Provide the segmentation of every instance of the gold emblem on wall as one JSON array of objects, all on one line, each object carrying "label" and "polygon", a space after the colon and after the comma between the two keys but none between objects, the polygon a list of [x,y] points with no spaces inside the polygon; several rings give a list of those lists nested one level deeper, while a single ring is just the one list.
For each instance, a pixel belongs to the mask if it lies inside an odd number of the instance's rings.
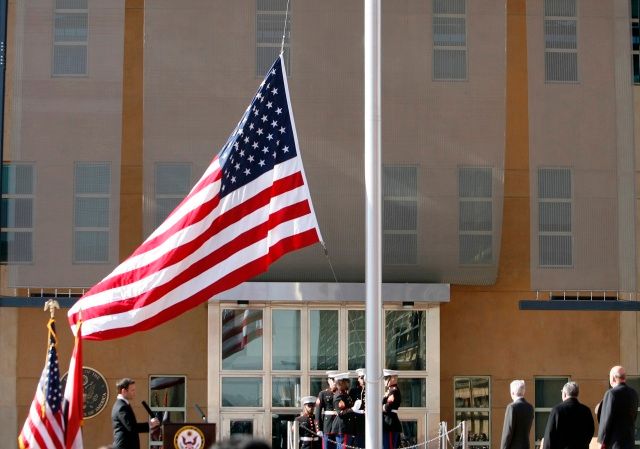
[{"label": "gold emblem on wall", "polygon": [[[101,412],[105,407],[109,398],[109,390],[106,380],[102,374],[91,367],[83,366],[83,375],[84,403],[83,414],[85,419],[92,418]],[[61,379],[62,391],[64,391],[68,374],[66,372]]]}]

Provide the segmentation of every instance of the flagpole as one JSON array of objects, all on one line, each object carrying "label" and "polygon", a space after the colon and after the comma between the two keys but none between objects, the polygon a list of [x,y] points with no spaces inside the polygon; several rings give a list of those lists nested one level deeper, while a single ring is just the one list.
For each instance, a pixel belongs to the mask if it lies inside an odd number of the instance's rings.
[{"label": "flagpole", "polygon": [[382,342],[380,333],[382,304],[381,297],[381,190],[380,185],[381,133],[380,129],[381,121],[380,106],[381,102],[380,73],[380,7],[379,0],[365,0],[364,10],[365,84],[365,112],[364,116],[365,140],[366,229],[366,382],[367,401],[365,411],[366,428],[365,433],[365,447],[373,449],[382,447],[381,441],[382,433],[381,387],[382,369],[381,362]]}]

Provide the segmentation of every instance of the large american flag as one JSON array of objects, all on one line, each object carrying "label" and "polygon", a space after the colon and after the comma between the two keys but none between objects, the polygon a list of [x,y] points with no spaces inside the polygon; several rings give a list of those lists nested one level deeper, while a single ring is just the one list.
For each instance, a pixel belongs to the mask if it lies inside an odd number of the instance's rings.
[{"label": "large american flag", "polygon": [[185,199],[133,254],[87,293],[70,309],[68,316],[73,330],[81,312],[83,338],[101,340],[119,337],[156,326],[208,300],[217,293],[231,288],[267,270],[269,265],[286,253],[320,241],[321,237],[305,179],[291,107],[283,58],[281,54],[268,72],[249,106],[224,146]]},{"label": "large american flag", "polygon": [[65,440],[62,409],[62,394],[60,381],[58,357],[56,348],[57,342],[54,318],[48,321],[48,349],[45,364],[26,420],[18,438],[18,444],[21,449],[65,449]]}]

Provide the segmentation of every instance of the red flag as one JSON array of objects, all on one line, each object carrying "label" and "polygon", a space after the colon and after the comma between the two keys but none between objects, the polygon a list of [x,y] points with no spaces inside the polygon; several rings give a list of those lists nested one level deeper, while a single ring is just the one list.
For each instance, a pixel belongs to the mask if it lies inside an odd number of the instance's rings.
[{"label": "red flag", "polygon": [[71,358],[64,394],[64,405],[66,421],[65,442],[65,449],[83,449],[83,445],[81,427],[83,420],[83,410],[84,404],[82,352],[82,325],[80,321],[77,326],[74,349]]},{"label": "red flag", "polygon": [[82,313],[83,333],[85,339],[105,340],[152,328],[267,270],[269,265],[288,252],[316,243],[321,239],[305,178],[288,93],[287,79],[281,55],[269,71],[254,98],[219,154],[183,201],[133,254],[79,300],[68,313],[73,331]]},{"label": "red flag", "polygon": [[52,317],[48,323],[48,345],[46,361],[25,423],[18,437],[18,442],[20,449],[64,449],[64,427],[61,406],[62,396],[59,373],[59,366],[56,346],[57,340],[55,329],[55,321]]}]

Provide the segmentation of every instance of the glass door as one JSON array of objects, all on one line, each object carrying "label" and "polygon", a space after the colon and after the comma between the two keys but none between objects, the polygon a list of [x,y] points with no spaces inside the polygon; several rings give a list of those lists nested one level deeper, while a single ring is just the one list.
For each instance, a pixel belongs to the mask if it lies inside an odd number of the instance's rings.
[{"label": "glass door", "polygon": [[400,407],[399,414],[403,429],[401,437],[400,446],[402,447],[406,447],[419,445],[427,440],[426,429],[426,414],[424,413],[409,411],[404,411]]},{"label": "glass door", "polygon": [[221,430],[221,439],[227,439],[233,436],[245,435],[251,437],[264,439],[264,434],[262,414],[232,413],[226,413],[221,416],[221,421],[222,425]]}]

